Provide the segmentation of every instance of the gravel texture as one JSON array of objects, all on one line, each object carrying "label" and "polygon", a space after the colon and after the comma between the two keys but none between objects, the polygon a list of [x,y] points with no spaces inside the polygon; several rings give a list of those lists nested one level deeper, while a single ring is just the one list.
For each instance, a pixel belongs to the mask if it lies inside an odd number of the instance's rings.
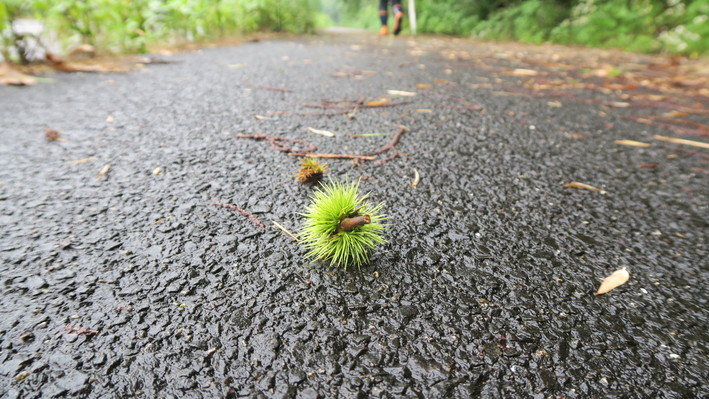
[{"label": "gravel texture", "polygon": [[[0,87],[0,396],[7,398],[61,397],[260,398],[469,398],[679,398],[708,397],[707,250],[709,189],[705,149],[680,151],[651,139],[668,131],[622,119],[635,110],[578,102],[526,96],[503,95],[500,88],[520,86],[529,78],[495,73],[528,66],[515,57],[495,56],[516,51],[490,44],[436,38],[376,40],[366,36],[285,38],[175,55],[173,65],[151,65],[133,74],[63,74],[31,87]],[[313,188],[294,183],[298,160],[259,141],[234,138],[234,134],[273,134],[310,141],[322,152],[360,154],[377,150],[393,136],[351,137],[347,134],[397,133],[399,124],[409,127],[396,148],[404,155],[381,165],[374,162],[328,161],[331,178],[358,180],[373,202],[385,201],[391,219],[386,243],[373,253],[371,265],[346,272],[304,259],[304,248],[271,224],[274,220],[296,233]],[[333,111],[304,107],[325,100],[378,100],[390,89],[417,92],[416,96],[393,99],[411,104],[358,110],[354,118],[297,115]],[[602,296],[593,295],[603,277],[622,267],[630,270],[630,282]],[[263,230],[241,215],[211,203],[232,203],[256,215],[267,227]],[[46,142],[43,127],[61,130],[64,142]],[[615,145],[620,138],[654,143],[646,148]],[[608,193],[562,186],[573,181],[587,183]],[[612,94],[580,92],[587,99],[608,100]],[[334,139],[314,134],[308,127],[336,132]],[[473,57],[449,57],[450,50]],[[293,92],[267,90],[259,86],[289,89]],[[413,189],[414,168],[421,182]],[[519,47],[530,54],[542,48]]]}]

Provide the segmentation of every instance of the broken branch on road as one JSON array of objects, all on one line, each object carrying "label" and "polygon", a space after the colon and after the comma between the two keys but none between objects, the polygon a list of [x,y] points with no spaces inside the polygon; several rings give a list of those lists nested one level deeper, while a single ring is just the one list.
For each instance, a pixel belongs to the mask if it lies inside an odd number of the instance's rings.
[{"label": "broken branch on road", "polygon": [[318,158],[333,159],[357,159],[361,160],[372,161],[376,160],[376,157],[363,155],[349,154],[338,154],[316,153],[302,153],[293,152],[287,154],[291,156],[302,157]]},{"label": "broken branch on road", "polygon": [[395,146],[397,145],[401,137],[407,130],[409,129],[402,125],[399,125],[400,128],[391,141],[378,150],[364,155],[379,155],[391,151],[394,153],[390,157],[380,160],[378,163],[382,165],[391,160],[401,155]]},{"label": "broken branch on road", "polygon": [[78,326],[69,325],[67,324],[64,328],[65,331],[69,333],[73,333],[79,335],[83,335],[90,336],[99,334],[99,330],[90,329]]}]

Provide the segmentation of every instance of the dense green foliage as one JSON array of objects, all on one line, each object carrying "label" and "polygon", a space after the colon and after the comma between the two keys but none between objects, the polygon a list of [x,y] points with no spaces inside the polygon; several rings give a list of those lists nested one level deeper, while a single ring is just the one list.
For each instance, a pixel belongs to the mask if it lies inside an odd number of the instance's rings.
[{"label": "dense green foliage", "polygon": [[[331,23],[377,30],[379,26],[378,0],[0,0],[0,51],[5,59],[19,59],[28,38],[12,30],[13,22],[25,17],[40,20],[44,28],[41,39],[65,48],[72,44],[90,43],[102,52],[145,51],[150,44],[184,40],[191,41],[216,39],[224,36],[264,30],[273,31],[312,32],[316,27]],[[709,0],[416,0],[419,32],[470,36],[498,40],[515,40],[532,43],[553,42],[566,44],[621,48],[644,52],[666,52],[695,55],[709,53]]]},{"label": "dense green foliage", "polygon": [[[539,43],[548,41],[566,44],[621,48],[641,52],[657,52],[662,51],[685,54],[701,54],[709,52],[709,0],[490,0],[416,0],[418,33],[440,33],[500,40],[516,40],[524,42]],[[377,6],[379,0],[322,0],[324,6],[323,10],[335,16],[340,23],[372,29],[378,28]],[[408,5],[408,0],[403,0],[404,5]]]},{"label": "dense green foliage", "polygon": [[3,34],[5,49],[13,45],[19,38],[9,29],[18,18],[33,18],[42,21],[46,32],[54,32],[63,44],[85,43],[94,45],[98,48],[113,51],[144,51],[148,44],[178,39],[191,41],[213,39],[227,35],[265,30],[272,31],[309,32],[314,31],[318,7],[318,0],[1,0],[0,5],[0,30]]}]

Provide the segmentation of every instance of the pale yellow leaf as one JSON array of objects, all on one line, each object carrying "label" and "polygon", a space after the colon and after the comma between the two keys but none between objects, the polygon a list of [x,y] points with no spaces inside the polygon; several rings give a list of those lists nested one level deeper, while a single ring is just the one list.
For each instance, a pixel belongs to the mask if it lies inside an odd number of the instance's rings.
[{"label": "pale yellow leaf", "polygon": [[525,69],[519,68],[512,71],[512,75],[517,76],[535,76],[539,73],[537,71],[529,69]]},{"label": "pale yellow leaf", "polygon": [[688,113],[674,110],[662,114],[664,115],[662,116],[669,117],[685,117],[689,115]]},{"label": "pale yellow leaf", "polygon": [[676,138],[657,135],[653,137],[658,140],[669,142],[676,144],[680,144],[692,146],[700,148],[709,149],[709,143],[702,142],[690,140]]},{"label": "pale yellow leaf", "polygon": [[387,90],[387,93],[394,96],[402,96],[409,97],[416,96],[416,93],[414,92],[403,91],[397,90]]},{"label": "pale yellow leaf", "polygon": [[558,101],[550,101],[546,104],[550,107],[553,107],[558,108],[562,107],[562,103]]},{"label": "pale yellow leaf", "polygon": [[629,279],[629,272],[625,268],[617,270],[610,275],[605,278],[598,289],[595,295],[599,295],[604,294],[621,285],[625,284]]},{"label": "pale yellow leaf", "polygon": [[578,133],[571,132],[569,133],[564,133],[564,136],[575,139],[586,139],[587,137],[586,135]]},{"label": "pale yellow leaf", "polygon": [[626,108],[630,106],[630,103],[624,102],[612,102],[608,103],[609,106],[617,108]]},{"label": "pale yellow leaf", "polygon": [[111,168],[111,166],[110,164],[106,164],[102,169],[97,176],[97,180],[100,180],[105,177],[108,172]]},{"label": "pale yellow leaf", "polygon": [[30,85],[36,83],[36,78],[26,75],[11,68],[9,64],[4,62],[0,64],[0,85],[15,85],[19,86]]},{"label": "pale yellow leaf", "polygon": [[317,129],[311,128],[313,127],[308,127],[308,130],[311,132],[322,135],[328,137],[335,137],[335,133],[329,131]]},{"label": "pale yellow leaf", "polygon": [[86,158],[77,160],[67,161],[64,163],[71,164],[78,164],[93,161],[97,158],[94,157],[90,157]]},{"label": "pale yellow leaf", "polygon": [[377,107],[386,105],[391,102],[391,98],[384,98],[377,100],[368,102],[367,101],[366,106],[371,107]]},{"label": "pale yellow leaf", "polygon": [[433,79],[433,81],[440,83],[441,83],[449,85],[458,85],[458,84],[449,80],[438,78]]},{"label": "pale yellow leaf", "polygon": [[652,144],[631,140],[617,140],[613,142],[616,144],[629,146],[642,147],[650,147],[651,145]]}]

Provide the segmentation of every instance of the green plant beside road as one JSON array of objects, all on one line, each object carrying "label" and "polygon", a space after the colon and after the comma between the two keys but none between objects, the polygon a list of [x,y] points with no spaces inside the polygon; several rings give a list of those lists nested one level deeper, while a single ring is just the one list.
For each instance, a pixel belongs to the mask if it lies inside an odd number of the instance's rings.
[{"label": "green plant beside road", "polygon": [[305,33],[314,31],[318,20],[324,19],[318,14],[318,0],[3,0],[0,4],[0,32],[4,32],[2,45],[5,58],[10,56],[9,50],[19,39],[11,31],[14,22],[20,18],[31,18],[40,21],[46,32],[52,32],[63,47],[81,43],[90,44],[101,50],[113,52],[144,52],[150,44],[171,42],[177,40],[195,41],[200,40],[211,40],[226,36],[259,31],[271,31]]},{"label": "green plant beside road", "polygon": [[[531,43],[553,42],[564,44],[617,48],[640,52],[666,52],[690,55],[709,54],[709,0],[526,0],[496,0],[488,1],[466,0],[416,0],[418,33],[451,34],[497,40],[513,40]],[[334,16],[338,23],[375,30],[379,27],[375,0],[322,0],[324,11]]]}]

